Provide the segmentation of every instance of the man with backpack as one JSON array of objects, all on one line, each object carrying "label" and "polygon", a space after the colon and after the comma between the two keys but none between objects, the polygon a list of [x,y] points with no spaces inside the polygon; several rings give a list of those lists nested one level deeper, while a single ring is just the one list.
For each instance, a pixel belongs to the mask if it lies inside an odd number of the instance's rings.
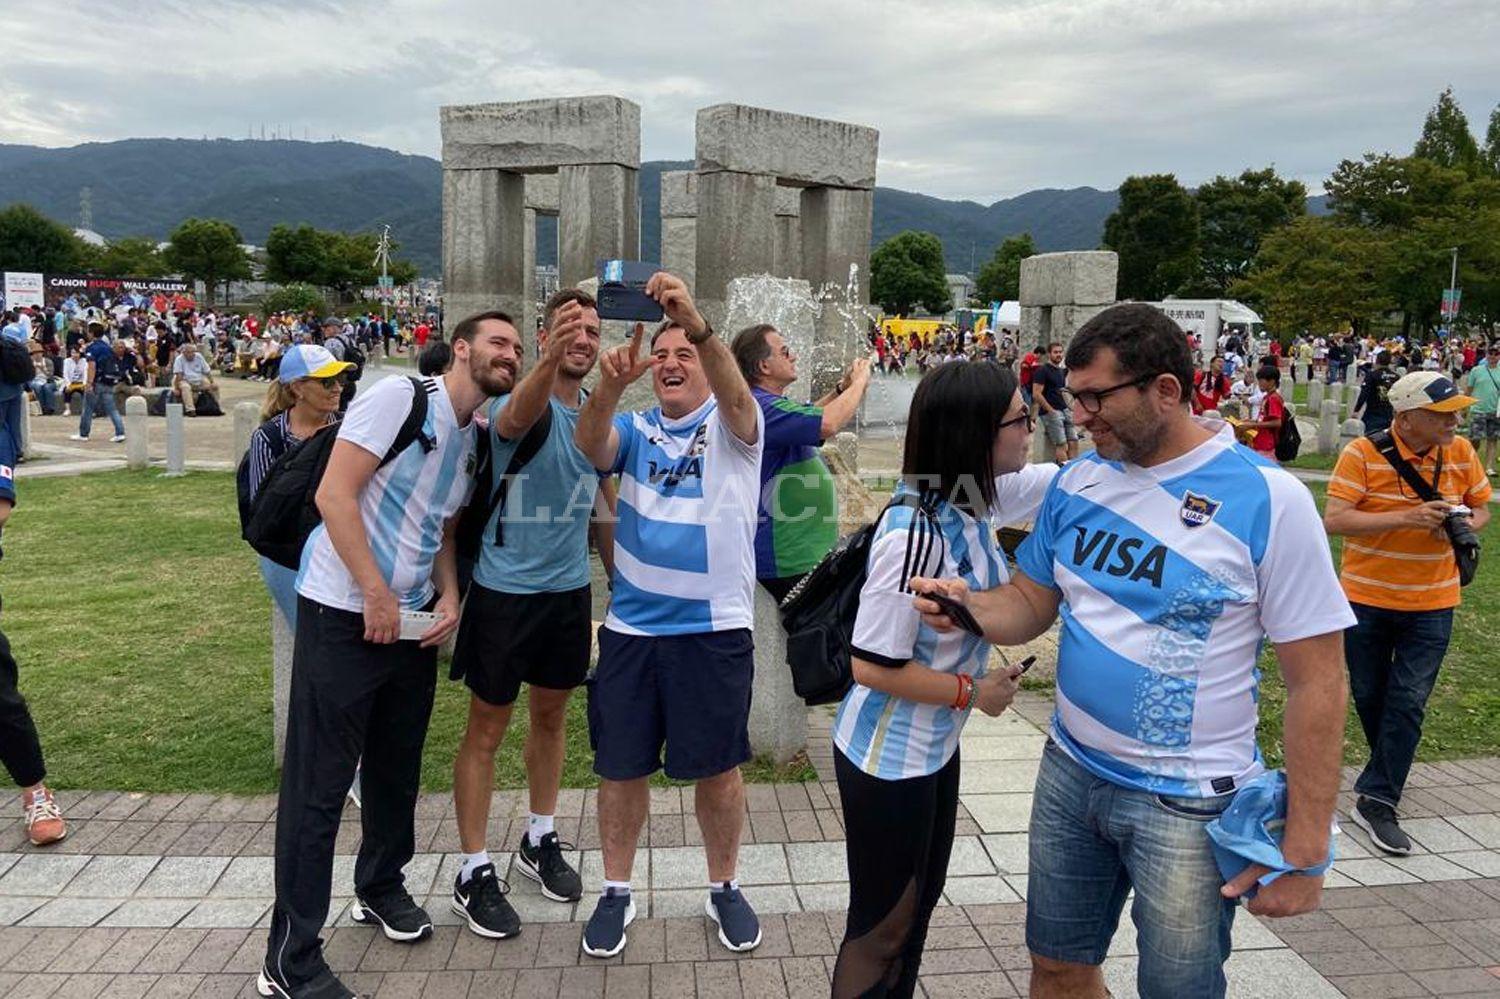
[{"label": "man with backpack", "polygon": [[1255,431],[1250,445],[1256,453],[1273,462],[1278,461],[1278,445],[1285,421],[1294,419],[1279,393],[1280,373],[1278,368],[1267,365],[1260,368],[1256,374],[1259,389],[1262,394],[1260,409],[1257,419],[1240,423],[1237,428],[1242,431]]},{"label": "man with backpack", "polygon": [[115,386],[121,380],[119,361],[106,337],[105,326],[96,323],[89,326],[91,341],[82,354],[87,364],[87,374],[85,384],[85,396],[78,433],[70,436],[71,441],[88,442],[95,406],[100,404],[111,420],[115,432],[110,441],[116,443],[125,441],[125,430],[116,401]]},{"label": "man with backpack", "polygon": [[356,384],[362,376],[367,357],[356,342],[352,334],[344,331],[344,324],[336,317],[330,316],[323,319],[321,329],[324,347],[338,360],[346,361],[353,365],[346,373],[339,409],[340,413],[346,412],[357,390]]},{"label": "man with backpack", "polygon": [[467,548],[470,525],[477,528],[477,559],[454,651],[450,678],[462,678],[472,692],[467,724],[454,765],[454,800],[462,862],[453,890],[452,907],[477,935],[498,940],[520,932],[520,919],[503,895],[509,888],[498,875],[485,846],[497,750],[503,740],[522,684],[528,685],[528,726],[524,750],[529,792],[529,821],[517,849],[517,867],[552,901],[572,903],[582,896],[582,878],[566,861],[554,818],[566,751],[566,708],[573,690],[583,684],[590,663],[593,632],[588,548],[591,521],[598,531],[598,547],[607,572],[613,568],[613,482],[601,478],[573,440],[579,409],[587,395],[580,385],[598,357],[600,326],[594,299],[582,290],[566,289],[554,294],[544,307],[539,359],[513,392],[490,401],[482,453],[488,448],[488,470],[481,459],[475,498],[461,523],[461,541]]},{"label": "man with backpack", "polygon": [[[414,816],[423,746],[435,692],[437,647],[458,627],[459,597],[453,537],[456,516],[472,490],[474,439],[471,416],[486,398],[510,390],[520,365],[520,339],[506,314],[488,311],[466,319],[455,331],[453,366],[435,379],[387,378],[358,398],[332,440],[312,498],[322,518],[302,547],[297,588],[299,596],[286,745],[275,838],[275,901],[266,959],[256,984],[259,995],[284,999],[341,999],[354,995],[328,968],[318,939],[328,913],[334,853],[342,803],[362,757],[362,843],[356,865],[352,919],[379,926],[390,940],[410,943],[431,936],[433,923],[404,888],[402,870],[414,854]],[[277,497],[277,475],[319,452],[310,442],[276,468],[261,489],[256,507]]]}]

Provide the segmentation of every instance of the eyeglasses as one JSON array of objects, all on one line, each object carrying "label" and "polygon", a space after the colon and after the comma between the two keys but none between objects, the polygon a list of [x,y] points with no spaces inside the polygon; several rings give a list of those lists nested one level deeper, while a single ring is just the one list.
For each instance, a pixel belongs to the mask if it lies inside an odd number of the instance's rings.
[{"label": "eyeglasses", "polygon": [[1003,430],[1010,426],[1024,422],[1029,433],[1035,430],[1035,422],[1034,418],[1029,411],[1017,417],[1007,420],[1002,421],[998,426],[997,430]]},{"label": "eyeglasses", "polygon": [[326,389],[330,389],[341,388],[345,381],[344,375],[341,374],[317,379],[320,384]]},{"label": "eyeglasses", "polygon": [[1095,390],[1074,390],[1065,387],[1061,390],[1066,400],[1072,404],[1076,404],[1085,412],[1091,415],[1096,415],[1101,411],[1103,400],[1109,395],[1130,387],[1142,387],[1158,376],[1154,374],[1141,376],[1105,389]]}]

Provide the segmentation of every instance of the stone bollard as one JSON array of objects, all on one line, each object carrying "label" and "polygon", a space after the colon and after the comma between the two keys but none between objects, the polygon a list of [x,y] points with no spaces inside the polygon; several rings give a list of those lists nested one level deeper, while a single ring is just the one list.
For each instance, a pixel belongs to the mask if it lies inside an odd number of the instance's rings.
[{"label": "stone bollard", "polygon": [[1347,394],[1346,406],[1352,411],[1357,400],[1361,386],[1358,380],[1352,378],[1347,384],[1346,388]]},{"label": "stone bollard", "polygon": [[793,690],[792,679],[786,658],[786,636],[782,626],[777,603],[760,585],[754,585],[754,673],[748,729],[752,752],[757,756],[769,756],[778,764],[783,764],[807,746],[807,707]]},{"label": "stone bollard", "polygon": [[1340,453],[1354,440],[1364,435],[1365,428],[1362,420],[1351,418],[1343,421],[1340,426],[1339,441]]},{"label": "stone bollard", "polygon": [[[126,428],[126,460],[127,468],[133,470],[143,470],[149,465],[149,429],[148,406],[146,399],[140,396],[132,396],[126,399],[124,421]],[[91,400],[85,399],[85,405],[91,404]]]},{"label": "stone bollard", "polygon": [[169,403],[166,408],[167,436],[166,475],[172,477],[185,475],[185,425],[184,410],[181,403]]},{"label": "stone bollard", "polygon": [[1344,399],[1344,392],[1343,383],[1339,382],[1334,382],[1329,384],[1326,393],[1326,398],[1334,401],[1340,404],[1341,412],[1348,407]]},{"label": "stone bollard", "polygon": [[233,414],[234,424],[233,451],[232,460],[237,466],[248,450],[250,439],[259,423],[259,406],[253,402],[240,402],[234,406]]},{"label": "stone bollard", "polygon": [[271,603],[271,623],[273,658],[273,740],[276,767],[280,769],[284,756],[289,705],[294,643],[294,632],[274,599]]},{"label": "stone bollard", "polygon": [[1318,380],[1312,380],[1307,387],[1306,403],[1310,413],[1317,414],[1322,412],[1322,404],[1325,394],[1325,384]]},{"label": "stone bollard", "polygon": [[856,434],[845,431],[835,435],[833,442],[838,453],[850,472],[857,474],[859,469],[858,450],[858,438]]},{"label": "stone bollard", "polygon": [[1320,414],[1317,435],[1317,454],[1332,454],[1337,445],[1339,436],[1340,418],[1342,407],[1337,400],[1324,400]]},{"label": "stone bollard", "polygon": [[27,398],[23,395],[21,402],[21,415],[20,453],[17,457],[21,459],[33,457],[31,446],[32,438],[31,405]]}]

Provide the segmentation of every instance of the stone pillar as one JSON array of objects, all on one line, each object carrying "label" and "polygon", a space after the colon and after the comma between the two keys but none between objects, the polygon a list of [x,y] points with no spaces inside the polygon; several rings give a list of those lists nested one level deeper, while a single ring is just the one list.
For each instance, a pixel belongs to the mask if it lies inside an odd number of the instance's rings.
[{"label": "stone pillar", "polygon": [[1339,442],[1341,405],[1338,401],[1329,399],[1322,402],[1320,410],[1309,410],[1319,413],[1319,423],[1317,435],[1317,453],[1322,454],[1333,454]]},{"label": "stone pillar", "polygon": [[670,171],[661,174],[660,208],[661,217],[660,262],[662,268],[682,278],[690,290],[695,293],[697,209],[697,175],[690,171]]},{"label": "stone pillar", "polygon": [[284,757],[294,645],[294,632],[276,602],[271,600],[271,623],[273,662],[273,741],[276,767],[280,769]]},{"label": "stone pillar", "polygon": [[21,400],[21,426],[19,459],[32,457],[31,446],[32,437],[31,410],[31,402],[23,396]]},{"label": "stone pillar", "polygon": [[182,403],[168,403],[166,410],[167,440],[165,476],[175,477],[185,475],[185,424],[184,409]]},{"label": "stone pillar", "polygon": [[1342,382],[1334,382],[1329,384],[1325,391],[1326,395],[1325,397],[1339,403],[1342,410],[1348,407],[1344,399],[1344,387]]},{"label": "stone pillar", "polygon": [[843,288],[849,283],[853,266],[858,284],[860,303],[869,301],[869,279],[870,235],[873,217],[873,191],[814,186],[804,191],[801,200],[801,228],[803,272],[815,289],[827,283]]},{"label": "stone pillar", "polygon": [[772,273],[774,265],[774,204],[775,178],[769,175],[719,171],[699,174],[697,185],[698,213],[695,252],[695,296],[709,322],[717,327],[725,321],[729,283],[732,278]]},{"label": "stone pillar", "polygon": [[754,588],[754,631],[755,663],[748,728],[752,752],[757,756],[769,756],[778,764],[785,763],[807,746],[807,707],[795,693],[786,657],[786,635],[781,623],[777,602],[760,586]]},{"label": "stone pillar", "polygon": [[572,287],[585,278],[596,276],[598,259],[635,259],[638,255],[639,231],[638,170],[616,164],[563,165],[559,169],[559,205],[567,207],[559,213],[559,287]]},{"label": "stone pillar", "polygon": [[783,277],[804,277],[802,246],[801,213],[802,189],[778,186],[775,193],[775,219],[774,274]]},{"label": "stone pillar", "polygon": [[1357,400],[1361,386],[1357,378],[1351,378],[1346,387],[1347,396],[1346,407],[1352,410]]},{"label": "stone pillar", "polygon": [[[131,396],[126,399],[124,421],[126,428],[126,460],[127,468],[133,470],[144,470],[149,464],[149,428],[148,405],[146,399],[140,396]],[[85,405],[91,405],[92,401],[86,398]]]},{"label": "stone pillar", "polygon": [[1317,379],[1308,383],[1306,400],[1309,413],[1318,414],[1322,413],[1322,404],[1324,400],[1325,390],[1325,384]]},{"label": "stone pillar", "polygon": [[525,290],[524,178],[519,174],[496,169],[445,170],[443,176],[443,269],[445,318],[450,329],[469,315],[499,308],[518,318],[524,314]]},{"label": "stone pillar", "polygon": [[1365,426],[1362,420],[1351,418],[1343,421],[1340,426],[1338,443],[1340,452],[1357,438],[1363,436],[1365,432]]},{"label": "stone pillar", "polygon": [[234,433],[231,460],[237,465],[248,450],[251,437],[259,424],[259,406],[253,402],[240,402],[233,407]]}]

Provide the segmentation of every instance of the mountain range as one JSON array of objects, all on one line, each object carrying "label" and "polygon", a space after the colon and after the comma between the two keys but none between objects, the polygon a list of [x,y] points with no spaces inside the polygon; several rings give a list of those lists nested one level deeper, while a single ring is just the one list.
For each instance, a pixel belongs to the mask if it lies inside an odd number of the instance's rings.
[{"label": "mountain range", "polygon": [[[236,224],[246,242],[262,246],[272,226],[282,222],[350,231],[390,224],[401,255],[413,261],[425,276],[437,276],[441,266],[441,164],[435,159],[345,141],[128,139],[60,148],[0,144],[0,206],[21,200],[69,226],[80,225],[82,203],[86,196],[92,229],[108,239],[140,235],[164,240],[182,218],[218,217]],[[949,272],[974,272],[1006,237],[1029,231],[1041,251],[1096,248],[1106,220],[1117,204],[1117,193],[1088,187],[1035,190],[985,206],[972,201],[952,201],[888,187],[876,187],[872,245],[908,228],[931,231],[943,242]],[[691,161],[642,162],[639,180],[643,259],[659,259],[659,176],[665,170],[691,169]],[[538,219],[538,263],[555,264],[555,219]]]}]

